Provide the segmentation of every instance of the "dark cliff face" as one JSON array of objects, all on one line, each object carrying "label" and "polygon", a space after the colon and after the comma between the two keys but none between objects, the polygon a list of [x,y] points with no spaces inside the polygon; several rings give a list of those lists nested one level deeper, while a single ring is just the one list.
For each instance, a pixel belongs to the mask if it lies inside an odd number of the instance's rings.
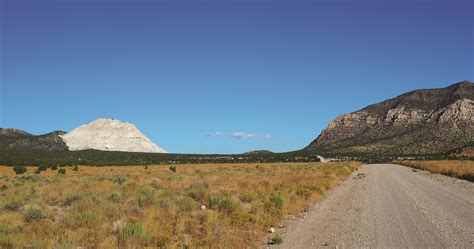
[{"label": "dark cliff face", "polygon": [[8,129],[0,128],[0,150],[10,150],[21,151],[25,150],[32,151],[36,150],[41,151],[67,151],[68,149],[66,145],[59,135],[66,134],[62,131],[57,131],[42,135],[33,135],[23,131],[15,129]]},{"label": "dark cliff face", "polygon": [[445,88],[413,91],[385,101],[367,107],[361,110],[348,114],[342,115],[330,122],[328,126],[305,150],[315,150],[323,153],[335,155],[365,154],[408,155],[416,155],[446,153],[473,143],[474,137],[474,83],[464,81]]}]

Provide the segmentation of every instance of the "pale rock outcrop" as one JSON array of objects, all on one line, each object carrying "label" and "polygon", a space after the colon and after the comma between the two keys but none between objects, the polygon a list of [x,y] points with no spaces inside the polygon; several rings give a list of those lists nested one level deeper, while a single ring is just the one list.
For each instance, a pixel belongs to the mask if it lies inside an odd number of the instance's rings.
[{"label": "pale rock outcrop", "polygon": [[439,119],[439,122],[449,122],[454,120],[455,121],[468,121],[473,122],[474,120],[474,101],[464,98],[465,99],[458,100],[443,110]]},{"label": "pale rock outcrop", "polygon": [[166,151],[156,145],[132,124],[115,119],[101,118],[84,125],[83,125],[68,133],[60,136],[71,151],[91,149],[107,151],[140,152],[155,153],[167,153]]}]

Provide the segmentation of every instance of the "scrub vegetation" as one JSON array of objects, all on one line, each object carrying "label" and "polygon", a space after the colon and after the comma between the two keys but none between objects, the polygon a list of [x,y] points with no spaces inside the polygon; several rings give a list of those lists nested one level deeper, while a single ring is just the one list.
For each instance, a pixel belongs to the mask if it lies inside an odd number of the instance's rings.
[{"label": "scrub vegetation", "polygon": [[395,161],[395,163],[407,166],[418,169],[425,170],[431,172],[445,175],[474,182],[474,160],[437,160],[435,161]]},{"label": "scrub vegetation", "polygon": [[305,210],[326,192],[359,168],[360,164],[352,162],[339,163],[277,163],[255,164],[200,164],[174,165],[173,170],[170,165],[103,167],[80,166],[75,170],[71,167],[61,167],[57,170],[37,171],[37,167],[27,167],[27,172],[19,175],[10,167],[0,167],[0,248],[97,248],[192,247],[260,247],[269,227],[277,227],[287,215]]}]

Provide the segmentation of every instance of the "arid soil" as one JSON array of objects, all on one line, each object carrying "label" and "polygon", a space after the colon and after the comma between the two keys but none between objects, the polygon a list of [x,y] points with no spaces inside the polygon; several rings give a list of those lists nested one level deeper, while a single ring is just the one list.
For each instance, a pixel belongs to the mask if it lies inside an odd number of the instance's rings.
[{"label": "arid soil", "polygon": [[308,212],[287,222],[283,231],[283,243],[277,248],[474,248],[474,184],[469,182],[445,176],[412,169],[404,166],[384,164],[366,165],[352,175],[351,179],[347,180],[331,192]]}]

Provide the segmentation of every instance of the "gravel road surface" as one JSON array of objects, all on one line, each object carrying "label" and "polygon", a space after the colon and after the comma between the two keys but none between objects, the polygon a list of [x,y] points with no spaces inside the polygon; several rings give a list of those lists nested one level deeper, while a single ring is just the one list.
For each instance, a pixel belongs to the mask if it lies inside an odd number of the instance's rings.
[{"label": "gravel road surface", "polygon": [[474,248],[474,184],[469,182],[423,171],[416,171],[404,166],[389,164],[374,164],[364,166],[346,181],[325,196],[326,197],[306,213],[293,217],[286,222],[286,228],[276,232],[283,233],[283,244],[271,248]]}]

